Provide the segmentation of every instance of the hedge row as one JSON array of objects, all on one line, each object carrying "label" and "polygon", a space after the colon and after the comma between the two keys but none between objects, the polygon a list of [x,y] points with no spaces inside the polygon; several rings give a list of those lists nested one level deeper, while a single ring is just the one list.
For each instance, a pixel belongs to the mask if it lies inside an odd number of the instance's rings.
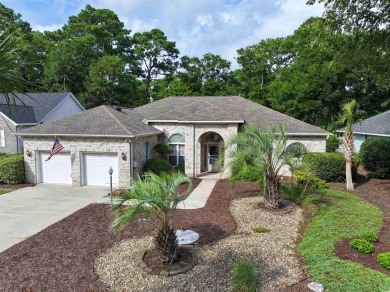
[{"label": "hedge row", "polygon": [[[327,182],[345,182],[345,159],[343,153],[311,153],[304,156],[303,163],[312,170],[317,177]],[[353,164],[353,175],[356,175],[356,168]]]},{"label": "hedge row", "polygon": [[10,155],[0,155],[0,183],[5,184],[19,184],[24,182],[25,174],[24,161],[23,154],[14,154]]}]

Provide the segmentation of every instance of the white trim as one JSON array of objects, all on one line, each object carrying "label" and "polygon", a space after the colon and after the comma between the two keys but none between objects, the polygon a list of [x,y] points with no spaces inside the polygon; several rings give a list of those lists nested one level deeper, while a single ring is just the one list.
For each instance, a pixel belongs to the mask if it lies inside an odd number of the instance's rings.
[{"label": "white trim", "polygon": [[12,123],[13,123],[14,127],[15,126],[19,125],[16,123],[3,113],[1,111],[0,114]]},{"label": "white trim", "polygon": [[238,120],[234,121],[235,120],[229,121],[189,121],[171,120],[146,120],[148,119],[144,120],[147,123],[151,122],[154,123],[178,123],[189,124],[187,123],[196,124],[228,124],[239,123],[243,123],[246,121],[242,120]]},{"label": "white trim", "polygon": [[51,137],[55,136],[62,137],[60,136],[67,137],[89,137],[108,138],[133,138],[151,136],[158,135],[162,133],[161,131],[158,133],[145,134],[137,135],[106,135],[86,134],[59,134],[61,133],[55,134],[43,134],[23,133],[12,133],[15,135],[27,136],[36,137]]},{"label": "white trim", "polygon": [[[353,134],[369,135],[372,136],[388,137],[390,137],[390,135],[389,134],[385,135],[387,134],[377,134],[373,133],[359,132],[354,132],[353,130]],[[337,132],[341,133],[345,133],[345,131],[337,130]]]},{"label": "white trim", "polygon": [[39,124],[40,123],[55,110],[69,97],[71,97],[75,102],[76,100],[76,104],[80,107],[81,107],[82,111],[85,111],[85,109],[77,100],[72,93],[70,93],[60,102],[46,115],[36,124]]},{"label": "white trim", "polygon": [[17,126],[35,126],[39,124],[36,123],[19,123],[21,124],[17,124]]}]

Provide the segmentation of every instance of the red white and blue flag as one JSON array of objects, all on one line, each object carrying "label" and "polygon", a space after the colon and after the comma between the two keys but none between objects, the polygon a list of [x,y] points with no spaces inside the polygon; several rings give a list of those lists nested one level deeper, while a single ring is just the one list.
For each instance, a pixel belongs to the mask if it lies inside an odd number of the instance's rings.
[{"label": "red white and blue flag", "polygon": [[47,161],[51,159],[56,153],[60,152],[63,148],[63,147],[57,138],[55,138],[54,143],[49,156],[45,161]]}]

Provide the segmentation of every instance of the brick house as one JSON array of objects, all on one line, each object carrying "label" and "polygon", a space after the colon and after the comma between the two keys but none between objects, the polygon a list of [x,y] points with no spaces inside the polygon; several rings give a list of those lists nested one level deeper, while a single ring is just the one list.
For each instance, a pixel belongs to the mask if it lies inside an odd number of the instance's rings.
[{"label": "brick house", "polygon": [[[184,163],[186,174],[192,178],[204,173],[222,171],[216,162],[224,150],[220,146],[241,129],[244,123],[252,123],[262,127],[277,126],[282,123],[286,123],[290,143],[298,142],[304,144],[310,151],[321,152],[325,151],[325,140],[330,133],[318,128],[258,104],[237,96],[197,96],[195,97],[170,97],[133,109],[123,109],[117,110],[106,106],[102,106],[50,123],[25,130],[22,134],[25,140],[26,179],[30,182],[71,183],[76,186],[87,185],[106,185],[108,181],[108,170],[110,166],[114,169],[113,184],[122,187],[129,187],[131,177],[142,172],[145,161],[154,156],[153,147],[159,143],[168,143],[175,150],[168,157],[169,162],[174,166]],[[47,162],[44,161],[48,154],[55,136],[60,139],[64,149]]]}]

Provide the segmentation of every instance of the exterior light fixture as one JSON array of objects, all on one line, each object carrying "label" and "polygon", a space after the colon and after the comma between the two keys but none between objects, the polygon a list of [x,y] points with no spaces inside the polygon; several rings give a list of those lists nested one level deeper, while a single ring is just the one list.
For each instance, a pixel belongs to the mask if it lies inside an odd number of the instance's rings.
[{"label": "exterior light fixture", "polygon": [[26,154],[28,157],[32,157],[33,153],[29,150],[28,151],[27,149]]}]

